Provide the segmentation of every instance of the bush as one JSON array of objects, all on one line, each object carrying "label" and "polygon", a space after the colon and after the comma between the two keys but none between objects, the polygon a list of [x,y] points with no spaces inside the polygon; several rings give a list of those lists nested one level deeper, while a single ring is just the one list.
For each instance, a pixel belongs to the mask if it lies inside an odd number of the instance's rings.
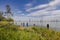
[{"label": "bush", "polygon": [[0,21],[4,21],[13,22],[14,21],[13,18],[10,18],[8,19],[4,17],[0,17]]},{"label": "bush", "polygon": [[7,21],[7,19],[3,17],[0,17],[0,21]]},{"label": "bush", "polygon": [[7,21],[9,22],[13,22],[14,20],[11,18],[10,17]]}]

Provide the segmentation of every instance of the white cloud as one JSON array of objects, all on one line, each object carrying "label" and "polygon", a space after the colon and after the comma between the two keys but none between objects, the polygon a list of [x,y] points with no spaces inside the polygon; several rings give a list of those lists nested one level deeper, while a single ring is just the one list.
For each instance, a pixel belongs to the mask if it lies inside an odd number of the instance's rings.
[{"label": "white cloud", "polygon": [[40,11],[33,12],[27,15],[28,16],[39,16],[49,13],[45,10],[40,10],[42,11],[38,10]]},{"label": "white cloud", "polygon": [[44,5],[39,5],[33,8],[30,8],[25,11],[29,12],[30,12],[30,11],[38,9],[43,8],[48,6],[48,4],[42,4]]},{"label": "white cloud", "polygon": [[22,13],[22,11],[17,11],[17,13]]},{"label": "white cloud", "polygon": [[21,10],[17,9],[15,9],[14,13],[18,13],[21,14],[23,12]]},{"label": "white cloud", "polygon": [[21,16],[25,15],[22,10],[16,9],[13,11],[14,15],[15,16]]},{"label": "white cloud", "polygon": [[32,5],[32,3],[29,3],[24,6],[31,7]]},{"label": "white cloud", "polygon": [[[27,15],[28,16],[38,16],[50,14],[53,15],[60,15],[60,10],[56,10],[56,7],[59,5],[60,1],[60,0],[56,0],[52,1],[47,4],[40,5],[26,10],[27,11],[31,13]],[[44,8],[44,9],[33,12],[32,13],[30,11],[38,9],[42,9],[40,8]]]},{"label": "white cloud", "polygon": [[51,6],[55,6],[59,5],[60,1],[60,0],[55,0],[49,3]]},{"label": "white cloud", "polygon": [[25,5],[25,9],[28,9],[32,7],[34,5],[32,3],[28,3],[26,4]]},{"label": "white cloud", "polygon": [[[46,19],[51,18],[53,19],[55,17],[59,17],[55,15],[60,15],[60,10],[56,10],[57,5],[59,5],[60,1],[60,0],[53,0],[55,1],[51,1],[51,2],[47,4],[39,5],[35,7],[27,9],[26,11],[30,12],[31,13],[27,15],[24,16],[38,16],[45,15],[49,15],[50,14],[52,16],[45,16],[42,18]],[[31,12],[30,11],[38,9],[42,9],[40,8],[44,8],[44,9],[33,12]],[[26,6],[32,6],[32,4],[28,4],[30,3],[26,4]],[[21,11],[18,11],[19,14]],[[21,14],[19,15],[23,15],[25,14]],[[51,19],[49,19],[49,20],[50,20]]]},{"label": "white cloud", "polygon": [[29,3],[25,4],[26,9],[27,8],[31,8],[35,3],[36,5],[37,0],[32,0],[31,3]]},{"label": "white cloud", "polygon": [[60,10],[55,10],[50,12],[52,13],[50,14],[55,15],[60,15]]}]

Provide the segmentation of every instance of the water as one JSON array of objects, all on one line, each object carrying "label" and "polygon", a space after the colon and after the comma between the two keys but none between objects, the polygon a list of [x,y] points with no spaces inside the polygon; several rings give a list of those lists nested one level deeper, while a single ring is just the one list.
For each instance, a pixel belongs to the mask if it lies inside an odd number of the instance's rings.
[{"label": "water", "polygon": [[20,18],[16,18],[20,20],[15,20],[14,24],[20,25],[23,26],[23,22],[25,27],[28,22],[28,26],[33,26],[35,23],[35,26],[46,27],[47,27],[47,24],[49,24],[49,28],[59,31],[60,29],[60,19],[55,17],[53,19],[53,17],[48,19],[46,18],[47,19],[35,18],[28,17],[24,18],[26,17],[22,17],[19,19]]},{"label": "water", "polygon": [[27,22],[29,26],[33,26],[35,24],[37,26],[41,26],[39,27],[43,26],[41,27],[47,27],[47,24],[49,24],[50,28],[52,28],[56,30],[60,30],[60,22],[42,22],[38,21],[34,22],[28,22],[24,21],[24,22],[16,22],[17,24],[23,26],[23,23],[25,24],[25,27]]}]

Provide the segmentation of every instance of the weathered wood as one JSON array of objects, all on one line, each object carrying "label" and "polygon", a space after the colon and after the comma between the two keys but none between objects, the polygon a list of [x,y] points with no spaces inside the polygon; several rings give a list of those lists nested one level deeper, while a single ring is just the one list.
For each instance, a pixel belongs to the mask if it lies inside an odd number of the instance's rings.
[{"label": "weathered wood", "polygon": [[23,23],[23,26],[25,26],[25,23]]},{"label": "weathered wood", "polygon": [[35,24],[32,25],[35,26]]},{"label": "weathered wood", "polygon": [[28,23],[26,23],[27,28],[28,27]]},{"label": "weathered wood", "polygon": [[47,29],[49,29],[49,24],[47,24]]}]

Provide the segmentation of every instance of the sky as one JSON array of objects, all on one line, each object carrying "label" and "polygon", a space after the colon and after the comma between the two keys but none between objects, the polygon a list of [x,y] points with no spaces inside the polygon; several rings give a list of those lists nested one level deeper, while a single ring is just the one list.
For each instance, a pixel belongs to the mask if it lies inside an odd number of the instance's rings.
[{"label": "sky", "polygon": [[[46,19],[51,17],[55,17],[56,16],[59,17],[60,13],[60,0],[0,0],[0,11],[6,11],[6,6],[7,4],[11,6],[11,10],[14,15],[14,17],[26,16],[35,17],[44,17],[44,20],[46,17]],[[58,15],[59,16],[57,16],[57,15]]]},{"label": "sky", "polygon": [[27,15],[33,12],[39,10],[37,9],[34,10],[34,9],[30,12],[29,11],[30,8],[33,8],[40,5],[45,4],[47,4],[50,0],[49,1],[47,0],[43,1],[45,0],[0,0],[0,11],[7,11],[5,10],[6,8],[5,9],[6,5],[10,5],[11,6],[11,10],[18,15],[18,14],[21,15]]}]

